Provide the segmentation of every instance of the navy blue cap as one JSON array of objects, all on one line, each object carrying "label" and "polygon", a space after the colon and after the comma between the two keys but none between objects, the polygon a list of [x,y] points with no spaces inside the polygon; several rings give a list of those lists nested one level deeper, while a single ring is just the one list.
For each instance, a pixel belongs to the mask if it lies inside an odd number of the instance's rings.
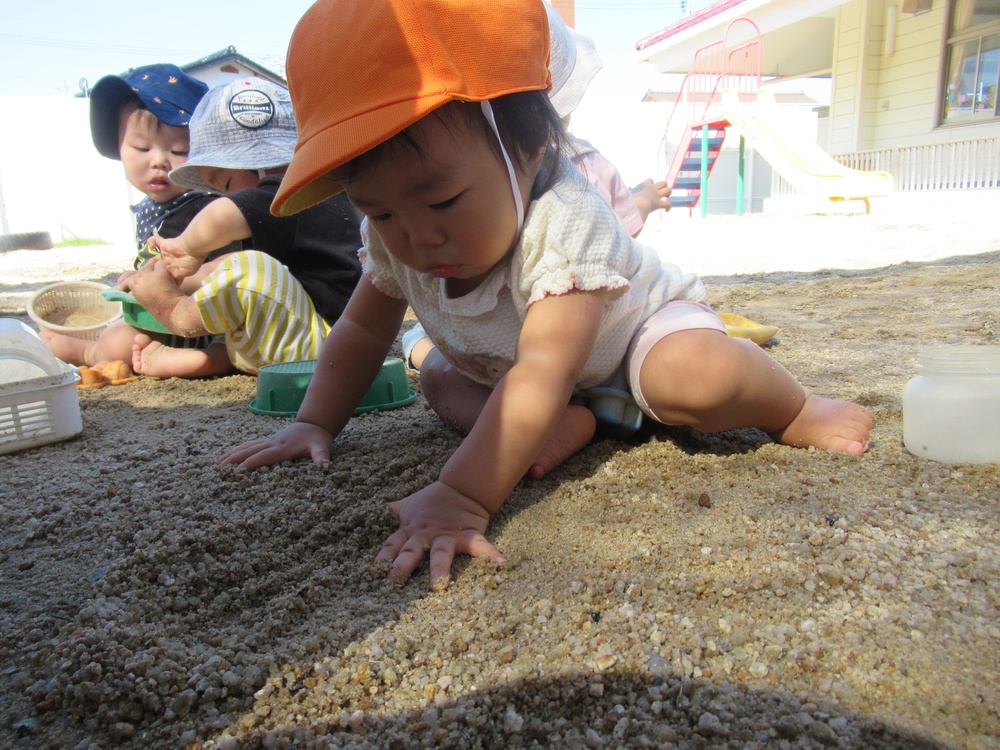
[{"label": "navy blue cap", "polygon": [[153,64],[132,69],[122,75],[109,75],[101,78],[92,89],[90,95],[90,121],[93,142],[99,153],[106,157],[119,160],[119,110],[128,99],[135,97],[162,122],[175,127],[187,126],[198,103],[208,90],[207,84],[192,77],[173,64]]}]

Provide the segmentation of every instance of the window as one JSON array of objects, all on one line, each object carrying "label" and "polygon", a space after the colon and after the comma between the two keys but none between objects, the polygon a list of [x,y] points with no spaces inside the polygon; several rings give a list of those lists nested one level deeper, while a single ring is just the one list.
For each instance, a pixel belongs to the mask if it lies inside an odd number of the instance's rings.
[{"label": "window", "polygon": [[997,117],[1000,113],[997,107],[997,90],[1000,73],[1000,0],[953,0],[948,47],[946,89],[944,99],[943,123],[948,124],[968,123]]}]

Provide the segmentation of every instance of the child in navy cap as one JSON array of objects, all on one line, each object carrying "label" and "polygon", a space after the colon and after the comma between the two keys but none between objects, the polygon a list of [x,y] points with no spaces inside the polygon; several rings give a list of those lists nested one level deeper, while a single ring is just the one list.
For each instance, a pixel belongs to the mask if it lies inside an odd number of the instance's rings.
[{"label": "child in navy cap", "polygon": [[119,126],[119,112],[127,100],[136,99],[164,125],[180,128],[186,127],[197,104],[208,90],[207,84],[190,76],[173,64],[154,64],[131,69],[123,75],[109,75],[101,78],[91,91],[91,106],[90,117],[93,142],[99,153],[108,158],[120,160],[119,152],[121,133]]},{"label": "child in navy cap", "polygon": [[[133,265],[136,270],[156,255],[145,243],[154,232],[168,237],[180,234],[195,215],[216,197],[208,193],[189,190],[170,181],[168,172],[186,162],[189,149],[188,123],[195,108],[209,87],[171,64],[155,64],[132,69],[122,75],[109,75],[100,79],[91,91],[91,130],[94,144],[100,154],[122,162],[128,182],[146,197],[132,208],[136,218],[137,256]],[[138,330],[120,320],[107,327],[96,342],[47,331],[39,333],[57,357],[72,364],[90,366],[105,361],[131,361],[131,347]],[[185,292],[198,288],[202,276],[210,272],[219,256],[239,247],[235,245],[214,252],[202,272],[186,282]],[[210,337],[190,338],[159,335],[174,346],[196,347],[209,345]],[[133,269],[119,277],[119,286],[126,286]]]}]

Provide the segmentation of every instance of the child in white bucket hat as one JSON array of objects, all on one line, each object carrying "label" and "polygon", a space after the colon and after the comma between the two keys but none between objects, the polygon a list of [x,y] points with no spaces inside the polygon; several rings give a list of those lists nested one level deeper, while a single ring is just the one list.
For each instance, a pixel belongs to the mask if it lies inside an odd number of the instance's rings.
[{"label": "child in white bucket hat", "polygon": [[[236,369],[252,372],[269,363],[315,358],[323,339],[344,308],[362,273],[357,253],[361,245],[359,216],[343,194],[290,217],[274,217],[269,208],[295,150],[297,131],[288,90],[264,79],[248,76],[209,91],[191,117],[191,150],[187,162],[169,174],[178,185],[225,194],[196,216],[185,231],[173,239],[153,237],[149,244],[160,251],[161,261],[133,280],[132,293],[164,324],[225,335],[225,348],[203,354],[172,349],[139,335],[133,348],[133,368],[147,375],[191,377],[220,374]],[[239,240],[245,250],[228,256],[191,297],[177,290],[178,281],[196,272],[211,248]]]},{"label": "child in white bucket hat", "polygon": [[248,76],[212,90],[191,118],[191,149],[186,162],[172,171],[171,180],[186,187],[221,193],[214,175],[219,170],[256,171],[262,179],[268,170],[283,168],[292,160],[297,136],[290,96],[287,89],[265,79]]},{"label": "child in white bucket hat", "polygon": [[[589,142],[568,132],[563,150],[618,213],[632,236],[637,237],[652,211],[670,209],[669,197],[671,190],[665,181],[654,182],[651,178],[630,189],[626,184],[615,166],[609,161]],[[592,40],[569,27],[554,8],[546,1],[545,6],[548,17],[551,47],[549,67],[553,81],[549,98],[558,114],[568,127],[571,115],[579,105],[588,87],[603,65]]]}]

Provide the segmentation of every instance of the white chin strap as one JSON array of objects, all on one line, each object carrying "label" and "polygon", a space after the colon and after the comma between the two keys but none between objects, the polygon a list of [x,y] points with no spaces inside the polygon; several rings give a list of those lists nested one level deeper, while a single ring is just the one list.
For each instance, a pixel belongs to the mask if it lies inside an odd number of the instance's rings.
[{"label": "white chin strap", "polygon": [[488,100],[484,100],[480,102],[482,111],[486,119],[498,140],[500,147],[508,172],[514,199],[517,218],[517,229],[519,233],[523,226],[524,207],[514,168],[511,160],[505,148],[498,129],[492,108]]}]

